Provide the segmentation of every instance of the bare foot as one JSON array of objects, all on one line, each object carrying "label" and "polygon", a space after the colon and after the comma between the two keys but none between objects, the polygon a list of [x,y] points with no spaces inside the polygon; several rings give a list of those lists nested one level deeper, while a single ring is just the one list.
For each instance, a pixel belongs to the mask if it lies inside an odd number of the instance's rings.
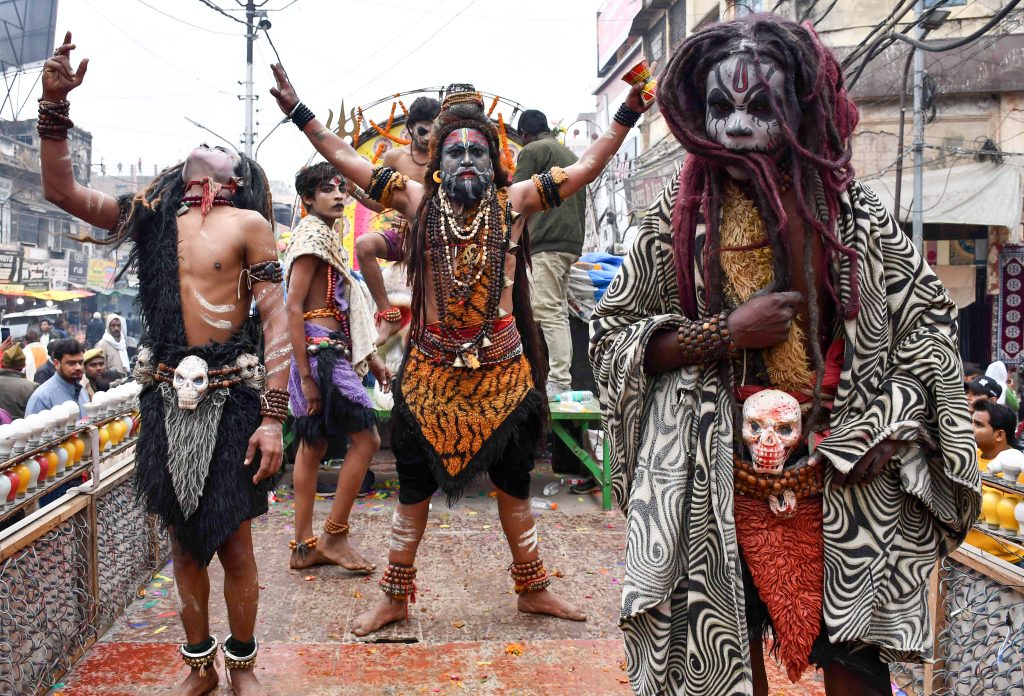
[{"label": "bare foot", "polygon": [[258,682],[252,669],[239,669],[237,670],[229,670],[229,682],[233,693],[237,696],[268,696],[267,690]]},{"label": "bare foot", "polygon": [[378,325],[378,335],[375,343],[378,347],[383,345],[387,340],[401,329],[402,325],[401,321],[393,322],[380,321]]},{"label": "bare foot", "polygon": [[567,603],[556,595],[546,589],[538,591],[520,594],[518,598],[518,608],[519,612],[549,615],[557,618],[575,621],[587,621],[587,616]]},{"label": "bare foot", "polygon": [[186,680],[176,687],[175,693],[179,696],[201,696],[212,691],[217,687],[219,680],[218,674],[212,666],[206,669],[204,674],[200,676],[200,668],[192,668],[190,673]]},{"label": "bare foot", "polygon": [[325,533],[320,537],[316,548],[307,551],[304,557],[293,551],[290,560],[290,569],[302,569],[317,565],[337,565],[351,572],[364,575],[373,571],[376,566],[365,559],[354,547],[350,541],[348,535],[331,535]]},{"label": "bare foot", "polygon": [[407,618],[407,601],[393,599],[386,595],[385,598],[373,608],[357,616],[352,623],[352,633],[358,637],[365,636],[387,625]]}]

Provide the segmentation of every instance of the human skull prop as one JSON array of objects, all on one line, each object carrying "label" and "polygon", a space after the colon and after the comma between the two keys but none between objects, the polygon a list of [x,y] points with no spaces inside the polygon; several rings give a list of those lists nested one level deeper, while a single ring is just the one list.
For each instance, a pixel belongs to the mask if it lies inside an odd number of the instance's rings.
[{"label": "human skull prop", "polygon": [[236,365],[240,370],[239,374],[243,383],[252,388],[262,391],[265,380],[265,368],[261,365],[257,356],[249,353],[243,353],[236,358]]},{"label": "human skull prop", "polygon": [[745,401],[742,414],[743,418],[742,435],[751,453],[753,469],[758,473],[776,475],[781,474],[787,458],[799,442],[802,428],[800,406],[796,399],[787,393],[778,390],[770,389],[756,393]]},{"label": "human skull prop", "polygon": [[179,408],[187,410],[195,410],[200,400],[207,390],[209,385],[208,370],[208,362],[196,356],[188,356],[179,363],[174,373],[173,386],[177,393]]},{"label": "human skull prop", "polygon": [[152,371],[153,373],[152,354],[150,348],[143,346],[138,349],[136,357],[136,362],[132,371],[132,376],[136,382],[143,385],[147,385],[153,382]]}]

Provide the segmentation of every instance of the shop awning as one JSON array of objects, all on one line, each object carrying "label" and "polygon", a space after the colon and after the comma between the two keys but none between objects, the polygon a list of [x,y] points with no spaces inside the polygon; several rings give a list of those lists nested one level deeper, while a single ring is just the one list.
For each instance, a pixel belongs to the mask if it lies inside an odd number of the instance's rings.
[{"label": "shop awning", "polygon": [[66,290],[30,290],[26,289],[22,286],[12,285],[0,285],[0,295],[27,297],[43,300],[48,300],[58,302],[84,298],[93,296],[95,293],[85,290],[72,289]]},{"label": "shop awning", "polygon": [[[948,224],[994,226],[1006,227],[1010,232],[1010,243],[1022,244],[1021,228],[1022,198],[1020,171],[1018,167],[1006,164],[980,163],[949,168],[927,170],[924,174],[923,219],[926,224]],[[891,213],[894,206],[895,176],[863,180],[864,184],[871,188]],[[909,167],[904,170],[902,182],[900,220],[910,222],[913,191],[913,172]]]}]

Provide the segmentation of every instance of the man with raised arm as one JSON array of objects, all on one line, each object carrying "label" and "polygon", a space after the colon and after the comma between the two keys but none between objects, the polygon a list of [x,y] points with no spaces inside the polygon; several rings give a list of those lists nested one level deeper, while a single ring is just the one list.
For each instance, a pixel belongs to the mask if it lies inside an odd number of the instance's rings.
[{"label": "man with raised arm", "polygon": [[401,489],[392,527],[389,563],[380,584],[387,597],[376,607],[355,620],[353,632],[362,636],[407,615],[407,603],[415,598],[415,554],[426,524],[430,497],[439,487],[451,503],[478,477],[487,472],[497,489],[498,512],[512,552],[511,570],[520,610],[581,621],[586,617],[546,589],[551,582],[538,553],[538,536],[528,499],[534,449],[542,431],[545,414],[544,380],[547,366],[530,306],[526,268],[529,259],[524,224],[527,214],[553,207],[599,175],[645,108],[636,88],[610,128],[573,166],[552,169],[513,186],[501,166],[496,130],[484,113],[482,99],[471,85],[450,85],[430,137],[428,173],[421,184],[385,166],[373,167],[336,135],[325,128],[299,100],[280,65],[273,66],[277,87],[271,91],[280,105],[326,159],[375,199],[417,222],[405,239],[413,294],[413,320],[410,347],[395,388],[393,444]]},{"label": "man with raised arm", "polygon": [[[260,589],[250,530],[251,519],[267,512],[267,492],[281,463],[281,425],[287,414],[287,371],[291,355],[271,221],[272,213],[268,181],[255,161],[228,150],[200,145],[184,162],[162,171],[143,191],[116,199],[75,182],[66,139],[70,126],[68,93],[83,82],[88,60],[73,70],[68,56],[75,47],[69,34],[44,67],[38,128],[41,138],[42,181],[46,198],[69,213],[111,233],[94,243],[115,244],[131,240],[130,265],[137,269],[140,285],[139,299],[145,328],[134,376],[145,388],[141,395],[142,430],[136,453],[136,486],[148,512],[158,514],[173,536],[173,565],[185,638],[179,653],[192,670],[177,692],[203,695],[219,683],[214,664],[218,640],[210,634],[208,604],[210,589],[207,567],[215,553],[224,568],[224,591],[231,633],[222,644],[232,690],[240,695],[264,693],[253,673],[258,647],[254,631]],[[258,316],[249,311],[254,299]]]},{"label": "man with raised arm", "polygon": [[[400,309],[391,305],[377,259],[384,259],[388,261],[403,261],[403,239],[409,229],[408,220],[402,216],[394,229],[361,235],[355,242],[355,250],[360,269],[377,307],[375,321],[378,328],[377,345],[382,345],[402,327]],[[412,102],[409,108],[406,124],[410,139],[409,145],[387,150],[382,159],[383,166],[390,168],[414,181],[422,182],[427,172],[431,127],[440,110],[440,104],[436,99],[422,96]],[[365,192],[353,186],[353,193],[361,203],[380,213],[384,208],[365,198]]]}]

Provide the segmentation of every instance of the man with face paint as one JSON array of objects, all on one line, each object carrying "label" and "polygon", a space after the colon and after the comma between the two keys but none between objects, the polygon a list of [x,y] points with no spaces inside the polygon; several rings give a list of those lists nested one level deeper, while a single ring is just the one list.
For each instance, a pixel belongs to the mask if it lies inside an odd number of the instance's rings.
[{"label": "man with face paint", "polygon": [[322,126],[298,99],[281,66],[274,65],[277,87],[271,91],[278,103],[326,159],[365,190],[370,197],[418,222],[405,239],[413,294],[413,322],[409,349],[395,387],[393,448],[400,482],[399,504],[394,514],[388,565],[380,584],[386,596],[376,607],[353,620],[353,633],[364,635],[407,616],[408,603],[415,600],[415,555],[426,525],[431,497],[439,488],[453,503],[472,481],[486,473],[495,485],[499,514],[512,556],[511,570],[520,611],[580,621],[585,617],[547,589],[551,580],[539,557],[538,538],[529,500],[530,471],[545,417],[544,379],[547,365],[531,310],[526,269],[529,242],[524,232],[525,216],[555,206],[597,177],[645,110],[638,87],[632,91],[609,130],[571,166],[546,171],[515,185],[501,166],[497,130],[484,113],[482,98],[471,85],[450,85],[431,135],[429,173],[420,184],[385,166],[374,168],[337,136]]},{"label": "man with face paint", "polygon": [[[144,191],[115,198],[76,183],[66,138],[71,124],[67,94],[81,84],[87,69],[87,58],[74,71],[68,58],[74,47],[69,32],[43,70],[39,122],[43,188],[46,199],[93,226],[111,231],[107,237],[86,240],[98,244],[132,243],[128,265],[137,269],[144,331],[133,375],[143,386],[140,409],[145,423],[136,449],[135,486],[149,513],[158,515],[171,534],[174,573],[186,641],[178,650],[191,671],[177,692],[200,695],[215,689],[219,680],[214,665],[219,640],[210,634],[208,602],[211,587],[207,567],[216,553],[224,570],[224,594],[231,631],[221,646],[233,693],[244,695],[265,693],[253,673],[259,647],[254,632],[260,593],[251,535],[251,519],[268,512],[267,493],[281,464],[282,423],[287,415],[287,371],[290,354],[275,243],[268,181],[257,163],[233,151],[201,145],[184,162],[159,173]],[[258,314],[249,313],[254,301]]]},{"label": "man with face paint", "polygon": [[[628,525],[622,612],[630,683],[641,696],[768,694],[763,645],[767,634],[794,683],[811,664],[823,670],[827,695],[889,695],[889,662],[927,660],[933,645],[927,602],[929,577],[937,558],[959,545],[977,517],[979,480],[962,390],[954,305],[940,283],[873,193],[852,178],[850,140],[857,118],[836,59],[810,29],[771,15],[760,14],[703,28],[678,45],[659,83],[657,99],[669,126],[687,153],[679,176],[647,212],[633,248],[593,314],[590,349],[613,453],[614,487]],[[767,389],[780,389],[801,405],[802,425],[780,472],[757,466],[741,429],[743,402]]]},{"label": "man with face paint", "polygon": [[[289,385],[294,433],[299,443],[293,474],[295,515],[290,568],[297,569],[320,564],[336,564],[354,572],[367,573],[374,569],[349,540],[349,514],[371,460],[380,445],[374,410],[361,379],[371,370],[386,391],[391,375],[375,352],[373,317],[360,289],[351,276],[348,259],[335,226],[346,206],[346,182],[329,162],[320,162],[298,171],[294,185],[308,213],[293,230],[285,258],[289,326],[293,353]],[[350,442],[337,481],[337,489],[322,535],[313,535],[313,509],[318,470],[330,440],[348,438]]]},{"label": "man with face paint", "polygon": [[[377,308],[374,318],[378,329],[377,345],[382,345],[402,327],[400,309],[391,305],[377,259],[398,262],[404,260],[402,250],[404,236],[408,230],[408,223],[404,217],[398,221],[396,228],[379,233],[362,234],[356,241],[355,250],[360,268]],[[410,141],[409,145],[391,149],[384,153],[382,164],[415,181],[423,181],[429,161],[429,140],[432,125],[440,110],[440,104],[436,99],[422,96],[414,100],[409,108],[406,125]],[[360,200],[363,204],[379,212],[384,209],[372,200]],[[366,193],[358,189],[362,196]]]}]

